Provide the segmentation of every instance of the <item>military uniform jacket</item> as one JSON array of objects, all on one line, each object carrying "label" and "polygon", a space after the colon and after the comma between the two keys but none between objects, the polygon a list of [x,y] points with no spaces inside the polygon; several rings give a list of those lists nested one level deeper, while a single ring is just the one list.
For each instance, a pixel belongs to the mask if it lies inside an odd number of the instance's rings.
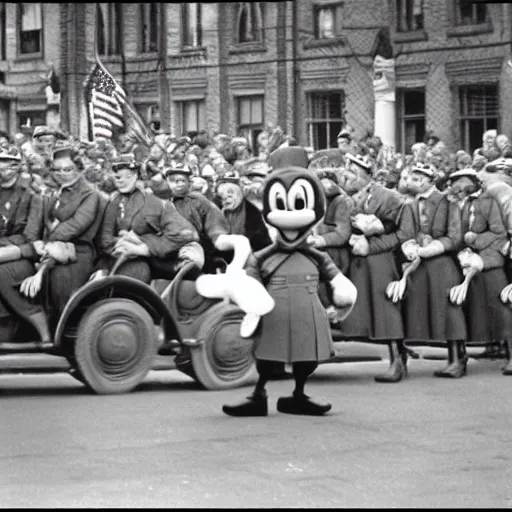
[{"label": "military uniform jacket", "polygon": [[45,197],[44,220],[46,241],[59,241],[92,246],[94,237],[101,221],[100,196],[97,190],[82,177],[68,188],[63,188],[49,196]]},{"label": "military uniform jacket", "polygon": [[342,247],[346,245],[352,233],[350,218],[353,207],[353,202],[351,198],[343,193],[339,193],[333,197],[327,199],[327,204],[326,213],[323,222],[317,227],[317,233],[322,236],[325,240],[327,248],[334,247]]},{"label": "military uniform jacket", "polygon": [[32,191],[28,182],[19,178],[13,188],[0,191],[0,246],[15,245],[19,246],[23,257],[32,257],[34,253],[31,242],[40,239],[42,235],[42,199]]},{"label": "military uniform jacket", "polygon": [[[507,241],[507,234],[501,212],[497,200],[486,192],[478,192],[469,196],[462,207],[454,202],[449,205],[448,237],[441,239],[447,250],[454,250],[458,252],[466,247],[470,248],[481,256],[486,270],[504,266],[504,258],[501,252]],[[464,235],[469,231],[476,233],[476,238],[474,242],[467,245],[464,241]]]},{"label": "military uniform jacket", "polygon": [[180,215],[172,203],[163,201],[152,195],[145,192],[142,188],[136,187],[132,193],[126,195],[115,193],[107,206],[100,232],[100,247],[103,252],[112,255],[120,230],[133,230],[148,247],[151,256],[162,258],[168,257],[177,251],[183,246],[188,243],[199,240],[198,234],[192,225]]}]

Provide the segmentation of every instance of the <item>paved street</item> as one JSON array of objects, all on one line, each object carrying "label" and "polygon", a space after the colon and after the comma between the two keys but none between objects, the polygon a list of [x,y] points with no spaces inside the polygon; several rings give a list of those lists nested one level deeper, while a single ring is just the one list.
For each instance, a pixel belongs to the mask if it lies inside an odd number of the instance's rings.
[{"label": "paved street", "polygon": [[499,369],[504,361],[470,361],[468,378],[454,381],[433,378],[430,373],[444,363],[420,360],[410,363],[411,377],[397,385],[374,384],[372,376],[386,367],[387,362],[330,364],[320,367],[308,388],[309,394],[333,402],[333,410],[327,418],[294,417],[276,413],[276,397],[289,393],[294,381],[272,382],[269,387],[271,402],[269,417],[254,419],[229,418],[221,413],[221,405],[244,397],[250,388],[211,393],[198,389],[192,380],[176,371],[151,373],[140,390],[125,396],[92,396],[68,375],[0,376],[2,411],[0,457],[0,507],[127,507],[132,506],[213,507],[512,507],[512,414],[510,395],[512,379],[501,376]]}]

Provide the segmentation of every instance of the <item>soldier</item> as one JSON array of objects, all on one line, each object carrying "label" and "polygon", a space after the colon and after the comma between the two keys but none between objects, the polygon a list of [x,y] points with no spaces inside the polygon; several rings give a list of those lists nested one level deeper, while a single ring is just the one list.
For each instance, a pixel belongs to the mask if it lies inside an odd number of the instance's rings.
[{"label": "soldier", "polygon": [[46,342],[50,341],[50,336],[47,319],[41,306],[24,298],[19,291],[19,284],[34,273],[34,267],[33,263],[37,256],[33,243],[40,239],[42,234],[42,203],[41,198],[32,192],[29,181],[21,179],[21,155],[15,150],[0,152],[0,214],[1,218],[0,233],[0,281],[2,285],[0,289],[0,313],[2,328],[1,334],[3,340],[10,340],[15,333],[19,321],[12,316],[13,312],[18,318],[22,318],[35,327],[39,334],[41,341]]},{"label": "soldier", "polygon": [[169,167],[164,171],[169,188],[172,194],[172,201],[179,213],[194,226],[199,235],[200,242],[205,254],[205,264],[203,269],[204,273],[216,273],[216,259],[220,253],[233,249],[235,251],[232,264],[238,267],[242,267],[250,251],[250,245],[248,239],[244,236],[229,233],[229,225],[221,210],[216,205],[201,194],[196,192],[190,192],[190,182],[191,174],[190,170],[179,163],[175,168]]},{"label": "soldier", "polygon": [[445,196],[435,186],[435,169],[428,164],[418,163],[410,170],[408,190],[416,196],[413,202],[405,206],[401,218],[401,230],[406,233],[412,233],[414,237],[401,246],[409,261],[420,258],[419,266],[411,274],[404,303],[404,321],[406,340],[448,342],[449,364],[444,369],[435,372],[434,376],[458,378],[462,376],[461,367],[454,366],[451,354],[458,342],[466,341],[467,336],[466,325],[463,309],[449,302],[449,290],[460,283],[462,275],[455,261],[455,249],[459,234],[451,229],[448,220],[449,204]]},{"label": "soldier", "polygon": [[107,206],[100,230],[100,244],[102,255],[93,278],[105,276],[120,256],[125,255],[129,259],[118,268],[117,273],[138,279],[148,284],[154,279],[173,279],[176,274],[179,251],[183,257],[188,255],[201,267],[204,262],[203,251],[197,242],[199,238],[195,228],[179,214],[172,203],[163,201],[146,191],[139,181],[140,165],[134,161],[133,155],[121,155],[112,165],[112,169],[115,174],[115,184],[117,189]]},{"label": "soldier", "polygon": [[361,157],[346,154],[350,163],[343,180],[346,192],[352,195],[355,201],[355,206],[352,217],[353,233],[350,238],[351,254],[348,276],[357,288],[358,298],[351,315],[341,324],[341,331],[346,339],[388,343],[390,355],[390,367],[386,373],[375,377],[377,382],[399,382],[405,374],[406,369],[404,361],[406,357],[405,346],[403,342],[404,333],[400,306],[387,299],[386,290],[390,282],[395,281],[398,275],[395,253],[399,245],[410,237],[400,229],[399,218],[404,202],[402,196],[395,191],[384,187],[371,181],[371,165]]},{"label": "soldier", "polygon": [[[512,340],[512,310],[500,301],[500,293],[507,284],[507,280],[502,252],[507,240],[507,234],[497,200],[484,190],[475,170],[468,168],[451,173],[448,182],[448,198],[450,202],[450,221],[456,225],[450,229],[457,230],[459,234],[455,250],[460,251],[458,256],[469,284],[466,296],[457,302],[464,302],[468,332],[468,340],[484,342],[496,342]],[[452,349],[452,363],[458,372],[465,374],[467,358],[464,343],[459,343],[458,350]],[[466,258],[464,253],[469,254]]]}]

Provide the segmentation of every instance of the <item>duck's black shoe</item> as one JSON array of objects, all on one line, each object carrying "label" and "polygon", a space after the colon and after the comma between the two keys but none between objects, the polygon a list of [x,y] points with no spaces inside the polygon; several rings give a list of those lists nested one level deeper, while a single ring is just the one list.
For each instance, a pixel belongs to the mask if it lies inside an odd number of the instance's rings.
[{"label": "duck's black shoe", "polygon": [[240,417],[268,416],[268,408],[267,393],[253,393],[251,396],[247,397],[245,401],[233,406],[228,405],[224,405],[222,409],[224,413],[231,416]]},{"label": "duck's black shoe", "polygon": [[282,413],[288,414],[320,416],[328,412],[332,408],[331,404],[322,404],[315,402],[305,395],[295,395],[288,397],[279,397],[277,404],[277,410]]}]

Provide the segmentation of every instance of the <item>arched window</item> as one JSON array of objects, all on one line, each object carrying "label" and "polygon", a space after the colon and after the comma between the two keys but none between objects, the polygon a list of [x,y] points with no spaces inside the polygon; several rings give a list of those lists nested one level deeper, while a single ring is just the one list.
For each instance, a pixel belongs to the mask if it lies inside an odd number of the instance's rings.
[{"label": "arched window", "polygon": [[237,4],[236,19],[236,42],[240,43],[263,42],[263,14],[261,2],[241,2]]},{"label": "arched window", "polygon": [[43,26],[42,23],[42,7],[41,3],[20,3],[18,4],[19,50],[19,54],[36,54],[42,52]]},{"label": "arched window", "polygon": [[109,56],[110,55],[118,55],[121,53],[122,35],[122,4],[108,3],[97,3],[97,14],[96,35],[99,55]]},{"label": "arched window", "polygon": [[145,53],[158,51],[159,41],[160,4],[156,3],[140,3],[140,45],[139,49],[140,53]]}]

